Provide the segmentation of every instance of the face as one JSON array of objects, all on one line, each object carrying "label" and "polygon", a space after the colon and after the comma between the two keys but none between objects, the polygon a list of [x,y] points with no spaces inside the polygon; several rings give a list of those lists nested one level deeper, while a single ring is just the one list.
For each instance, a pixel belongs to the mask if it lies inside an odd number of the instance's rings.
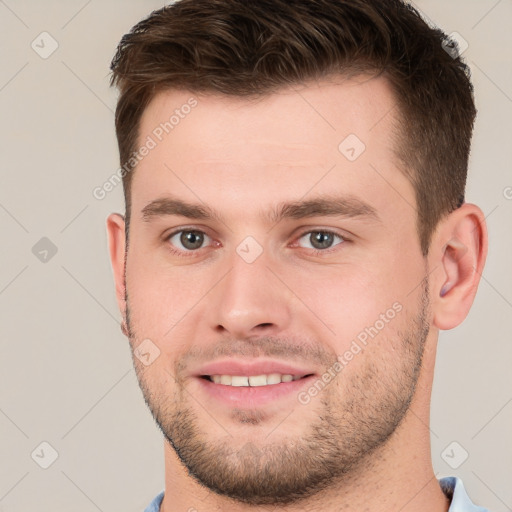
[{"label": "face", "polygon": [[396,122],[393,95],[384,79],[356,79],[311,84],[300,89],[288,89],[256,101],[174,91],[158,94],[142,116],[139,143],[156,142],[134,171],[129,239],[126,263],[126,314],[134,362],[144,397],[164,434],[191,475],[213,491],[250,504],[292,503],[339,483],[374,463],[407,413],[414,396],[430,322],[426,260],[422,257],[417,233],[414,189],[398,168],[392,148]]}]

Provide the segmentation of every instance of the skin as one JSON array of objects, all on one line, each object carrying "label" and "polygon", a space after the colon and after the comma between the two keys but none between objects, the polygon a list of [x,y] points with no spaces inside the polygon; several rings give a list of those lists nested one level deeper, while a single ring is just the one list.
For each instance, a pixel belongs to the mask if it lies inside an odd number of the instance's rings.
[{"label": "skin", "polygon": [[[474,298],[487,251],[487,236],[483,213],[477,206],[467,203],[440,221],[426,258],[422,256],[416,227],[415,194],[411,184],[398,168],[391,141],[398,120],[393,95],[384,77],[314,82],[299,88],[285,89],[257,101],[178,91],[159,92],[141,119],[140,142],[193,95],[199,104],[138,164],[133,177],[129,241],[127,255],[123,216],[110,214],[107,227],[118,302],[132,349],[148,338],[161,353],[148,367],[134,356],[134,364],[146,401],[165,434],[166,492],[162,512],[198,510],[239,511],[267,510],[298,511],[447,511],[449,504],[436,481],[430,456],[429,411],[438,331],[455,327],[466,317]],[[259,356],[303,365],[320,377],[346,351],[361,332],[397,303],[402,307],[328,385],[305,405],[288,395],[262,406],[233,408],[210,398],[193,374],[200,365],[214,360],[218,351],[240,361]],[[347,195],[371,206],[379,218],[324,215],[276,221],[263,216],[281,202],[312,200],[329,195]],[[143,221],[142,210],[152,201],[168,196],[214,209],[221,219],[193,219],[171,214]],[[243,478],[263,486],[258,479],[264,469],[272,476],[275,496],[241,495],[213,484],[238,485]],[[356,134],[367,149],[352,163],[337,148],[347,134]],[[167,238],[181,228],[207,233],[201,248],[187,251],[178,237]],[[330,230],[339,236],[326,251],[315,253],[308,234],[314,231]],[[250,235],[262,249],[261,256],[248,264],[235,249]],[[279,494],[279,483],[307,476],[314,483],[311,489]],[[200,466],[202,446],[206,451],[203,460],[216,461],[210,469]],[[307,457],[312,453],[325,456],[321,463]],[[173,445],[189,467],[199,478],[190,475]]]}]

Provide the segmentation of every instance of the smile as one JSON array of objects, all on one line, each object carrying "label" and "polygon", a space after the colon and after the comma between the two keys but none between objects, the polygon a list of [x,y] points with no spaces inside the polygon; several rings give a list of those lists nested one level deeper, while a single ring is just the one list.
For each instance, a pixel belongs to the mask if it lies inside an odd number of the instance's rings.
[{"label": "smile", "polygon": [[269,374],[265,374],[249,376],[216,375],[206,376],[202,377],[216,384],[238,387],[256,387],[274,385],[298,380],[304,377],[304,375],[296,375],[286,374],[273,373]]}]

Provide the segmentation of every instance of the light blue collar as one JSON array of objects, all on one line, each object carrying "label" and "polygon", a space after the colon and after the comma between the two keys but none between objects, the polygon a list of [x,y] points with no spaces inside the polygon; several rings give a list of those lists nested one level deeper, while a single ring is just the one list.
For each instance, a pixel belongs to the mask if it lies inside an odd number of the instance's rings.
[{"label": "light blue collar", "polygon": [[451,504],[448,512],[489,512],[487,509],[474,505],[471,501],[467,494],[462,481],[456,477],[446,477],[439,480],[440,485],[443,491],[451,500]]}]

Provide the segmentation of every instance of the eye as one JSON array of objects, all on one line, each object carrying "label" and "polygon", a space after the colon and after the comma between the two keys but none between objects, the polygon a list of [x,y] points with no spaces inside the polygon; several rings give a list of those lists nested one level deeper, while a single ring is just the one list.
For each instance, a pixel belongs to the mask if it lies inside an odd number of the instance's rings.
[{"label": "eye", "polygon": [[171,234],[167,239],[173,246],[181,250],[189,251],[193,251],[201,248],[206,240],[211,242],[211,238],[202,231],[194,230],[182,230]]},{"label": "eye", "polygon": [[[329,231],[320,230],[306,232],[299,238],[298,242],[299,246],[312,249],[319,251],[326,251],[324,250],[329,249],[334,245],[338,245],[345,241],[341,236]],[[339,243],[335,243],[337,239]]]}]

